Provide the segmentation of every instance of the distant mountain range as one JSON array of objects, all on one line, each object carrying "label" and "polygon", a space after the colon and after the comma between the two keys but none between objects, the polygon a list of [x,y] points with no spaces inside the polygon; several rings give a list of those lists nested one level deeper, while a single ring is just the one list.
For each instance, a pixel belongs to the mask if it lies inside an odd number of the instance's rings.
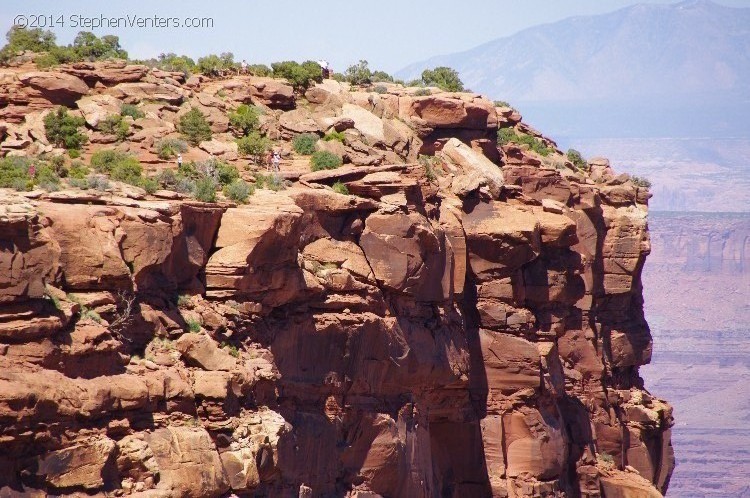
[{"label": "distant mountain range", "polygon": [[750,8],[730,8],[705,0],[690,0],[675,4],[639,4],[602,15],[570,18],[551,24],[537,26],[463,52],[435,57],[409,66],[397,73],[399,77],[410,79],[419,75],[424,68],[444,65],[457,69],[467,87],[495,98],[509,101],[542,127],[566,136],[600,136],[749,135],[750,129]]}]

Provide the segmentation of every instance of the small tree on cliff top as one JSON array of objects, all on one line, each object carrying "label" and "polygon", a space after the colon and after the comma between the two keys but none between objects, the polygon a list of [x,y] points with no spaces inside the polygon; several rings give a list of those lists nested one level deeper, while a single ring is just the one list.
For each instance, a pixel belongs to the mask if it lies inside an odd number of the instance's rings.
[{"label": "small tree on cliff top", "polygon": [[435,69],[422,71],[422,80],[426,86],[436,86],[446,91],[459,92],[464,90],[463,82],[460,79],[457,71],[448,67],[436,67]]}]

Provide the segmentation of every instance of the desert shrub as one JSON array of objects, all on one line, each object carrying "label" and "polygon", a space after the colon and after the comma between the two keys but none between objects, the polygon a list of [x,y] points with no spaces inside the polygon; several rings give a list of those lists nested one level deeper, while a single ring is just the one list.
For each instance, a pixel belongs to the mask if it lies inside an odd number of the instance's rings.
[{"label": "desert shrub", "polygon": [[98,129],[108,135],[115,135],[118,141],[122,141],[126,139],[130,132],[130,126],[127,121],[123,120],[122,115],[110,115],[98,124]]},{"label": "desert shrub", "polygon": [[187,328],[188,326],[188,331],[191,332],[195,333],[200,332],[201,328],[201,324],[198,320],[192,319],[187,319],[186,322]]},{"label": "desert shrub", "polygon": [[294,61],[281,61],[283,62],[272,63],[271,66],[273,70],[273,76],[283,78],[287,80],[297,89],[304,89],[308,87],[313,83],[322,81],[322,68],[316,62],[310,61],[306,61],[301,64]]},{"label": "desert shrub", "polygon": [[14,25],[9,30],[6,34],[7,43],[0,51],[0,61],[5,62],[12,58],[19,52],[27,50],[34,52],[46,52],[56,46],[56,36],[52,31],[44,30],[38,28],[32,29]]},{"label": "desert shrub", "polygon": [[383,71],[377,70],[372,73],[371,78],[370,78],[372,82],[395,82],[394,78],[389,74]]},{"label": "desert shrub", "polygon": [[217,181],[210,177],[205,177],[196,181],[194,193],[195,198],[203,202],[216,202],[216,190],[218,186]]},{"label": "desert shrub", "polygon": [[111,179],[124,182],[133,185],[140,186],[142,179],[143,169],[137,158],[130,156],[114,164],[110,172]]},{"label": "desert shrub", "polygon": [[306,155],[310,155],[314,153],[316,144],[319,138],[316,134],[306,133],[295,136],[292,144],[295,151],[300,154]]},{"label": "desert shrub", "polygon": [[457,71],[448,67],[443,66],[428,70],[423,71],[421,76],[424,84],[430,86],[436,86],[447,91],[458,92],[464,90],[464,86],[460,79]]},{"label": "desert shrub", "polygon": [[218,76],[227,71],[235,70],[238,66],[234,61],[234,55],[230,51],[219,55],[212,54],[199,58],[197,62],[196,69],[201,73],[208,76]]},{"label": "desert shrub", "polygon": [[192,194],[196,187],[195,182],[193,179],[181,175],[178,171],[170,169],[162,170],[156,178],[157,181],[163,188],[173,190],[185,194]]},{"label": "desert shrub", "polygon": [[131,116],[134,120],[145,117],[145,113],[135,105],[131,104],[125,104],[127,103],[121,105],[120,114],[122,116]]},{"label": "desert shrub", "polygon": [[497,100],[494,102],[495,107],[506,107],[510,108],[512,107],[507,101]]},{"label": "desert shrub", "polygon": [[255,176],[255,186],[258,188],[263,188],[275,191],[284,190],[284,182],[282,177],[277,173],[273,173],[266,175],[258,172]]},{"label": "desert shrub", "polygon": [[42,164],[37,168],[33,179],[35,183],[45,190],[52,191],[59,190],[60,178],[53,168],[53,167],[48,164]]},{"label": "desert shrub", "polygon": [[176,157],[178,153],[186,153],[189,147],[185,141],[175,138],[163,138],[154,144],[155,149],[158,157],[163,160],[168,160]]},{"label": "desert shrub", "polygon": [[44,117],[45,132],[47,139],[53,144],[57,146],[75,150],[80,149],[82,145],[86,143],[87,139],[86,135],[80,132],[79,128],[84,126],[85,120],[81,117],[76,117],[69,114],[66,108],[61,106]]},{"label": "desert shrub", "polygon": [[240,106],[229,114],[229,121],[231,126],[233,127],[243,135],[246,135],[252,131],[258,126],[259,118],[261,111],[257,106],[242,104]]},{"label": "desert shrub", "polygon": [[71,165],[68,172],[68,176],[73,179],[84,179],[88,175],[90,171],[88,167],[86,167],[84,163],[80,161],[74,161]]},{"label": "desert shrub", "polygon": [[68,152],[69,157],[73,159],[79,158],[81,155],[80,150],[78,149],[69,149]]},{"label": "desert shrub", "polygon": [[248,66],[247,71],[251,74],[257,76],[266,77],[271,75],[273,71],[270,67],[264,64],[252,64]]},{"label": "desert shrub", "polygon": [[231,344],[223,343],[222,348],[226,349],[228,353],[232,356],[239,359],[240,353],[236,346]]},{"label": "desert shrub", "polygon": [[311,157],[311,170],[316,171],[326,169],[336,169],[342,165],[342,157],[327,151],[316,151]]},{"label": "desert shrub", "polygon": [[380,94],[386,94],[388,91],[387,87],[381,85],[378,85],[373,88],[373,92]]},{"label": "desert shrub", "polygon": [[110,174],[115,165],[125,160],[130,156],[126,153],[112,149],[102,149],[93,153],[90,160],[90,166],[98,172]]},{"label": "desert shrub", "polygon": [[433,93],[428,89],[424,88],[421,88],[416,91],[415,91],[413,95],[416,96],[429,96]]},{"label": "desert shrub", "polygon": [[147,193],[152,194],[158,190],[160,186],[158,181],[154,178],[150,177],[143,177],[140,181],[138,186],[144,189]]},{"label": "desert shrub", "polygon": [[0,187],[7,188],[14,188],[17,190],[26,190],[27,183],[32,181],[29,172],[30,161],[27,158],[11,156],[0,159]]},{"label": "desert shrub", "polygon": [[262,136],[258,132],[252,131],[248,135],[237,140],[238,150],[240,154],[247,156],[253,156],[257,162],[270,149],[271,145],[270,140]]},{"label": "desert shrub", "polygon": [[203,141],[211,140],[212,134],[210,126],[205,116],[198,108],[194,108],[189,111],[180,117],[178,129],[187,141],[193,145],[197,145]]},{"label": "desert shrub", "polygon": [[65,157],[62,155],[55,155],[48,159],[49,164],[57,175],[62,178],[68,177],[69,171],[65,164]]},{"label": "desert shrub", "polygon": [[222,163],[218,163],[215,168],[216,174],[217,179],[220,185],[228,185],[232,183],[239,178],[239,172],[235,166],[230,164]]},{"label": "desert shrub", "polygon": [[512,128],[502,128],[498,130],[498,145],[506,145],[510,143],[514,143],[518,145],[526,145],[531,150],[545,157],[555,151],[549,147],[540,139],[523,133],[519,134]]},{"label": "desert shrub", "polygon": [[570,148],[567,152],[567,158],[577,169],[582,170],[587,170],[587,163],[580,152],[575,149]]},{"label": "desert shrub", "polygon": [[72,177],[68,179],[68,183],[73,187],[85,190],[89,188],[89,183],[88,179],[84,178],[78,178]]},{"label": "desert shrub", "polygon": [[157,58],[153,58],[146,60],[133,61],[133,62],[143,64],[153,68],[158,68],[167,71],[181,72],[186,76],[194,71],[196,65],[193,59],[184,55],[179,55],[171,52],[166,54],[162,53]]},{"label": "desert shrub", "polygon": [[91,175],[88,179],[88,184],[90,189],[93,189],[101,191],[105,191],[109,189],[110,185],[109,180],[105,176],[101,175]]},{"label": "desert shrub", "polygon": [[325,141],[338,141],[342,143],[343,143],[345,139],[345,136],[343,132],[332,131],[328,133],[323,137],[324,142]]},{"label": "desert shrub", "polygon": [[419,163],[424,167],[425,173],[425,177],[431,182],[436,181],[437,177],[435,166],[441,161],[437,157],[433,156],[425,155],[420,155],[418,159]]},{"label": "desert shrub", "polygon": [[645,177],[635,176],[631,176],[631,181],[637,186],[649,189],[652,185],[651,181],[649,180]]},{"label": "desert shrub", "polygon": [[372,73],[368,66],[368,62],[365,60],[361,60],[356,64],[348,67],[344,74],[347,81],[354,85],[362,85],[369,84],[371,81]]},{"label": "desert shrub", "polygon": [[333,191],[339,193],[339,194],[348,195],[349,191],[347,187],[343,182],[337,181],[332,186]]},{"label": "desert shrub", "polygon": [[254,188],[246,182],[237,178],[236,180],[224,187],[223,192],[225,196],[233,201],[241,203],[245,203],[250,195],[254,194]]}]

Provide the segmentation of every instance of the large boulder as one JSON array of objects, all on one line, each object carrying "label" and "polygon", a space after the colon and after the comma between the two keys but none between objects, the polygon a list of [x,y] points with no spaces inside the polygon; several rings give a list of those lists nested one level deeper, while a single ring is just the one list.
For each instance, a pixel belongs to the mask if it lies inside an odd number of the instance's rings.
[{"label": "large boulder", "polygon": [[509,276],[514,271],[537,257],[541,249],[541,237],[538,222],[531,212],[522,210],[503,203],[480,203],[464,216],[463,222],[471,270],[480,281],[489,280],[496,276]]},{"label": "large boulder", "polygon": [[81,97],[89,92],[89,88],[83,80],[75,76],[59,72],[30,72],[19,75],[19,78],[22,83],[31,87],[39,91],[46,99],[55,104],[61,104],[71,106]]},{"label": "large boulder", "polygon": [[77,101],[77,106],[82,113],[88,125],[94,128],[101,122],[111,115],[119,115],[122,104],[118,99],[110,95],[102,94],[98,95],[88,96],[82,98]]},{"label": "large boulder", "polygon": [[116,443],[107,437],[85,442],[52,452],[40,459],[37,471],[37,475],[43,476],[47,483],[56,488],[82,488],[92,490],[96,490],[106,485],[116,485],[116,472],[114,473],[114,462],[112,458]]},{"label": "large boulder", "polygon": [[442,155],[447,158],[459,168],[459,175],[467,178],[471,180],[479,179],[482,183],[486,185],[494,198],[499,198],[504,184],[504,180],[502,170],[495,164],[482,154],[476,151],[456,138],[451,138],[445,144],[442,149]]},{"label": "large boulder", "polygon": [[159,481],[157,489],[170,497],[199,498],[209,498],[221,496],[229,489],[229,484],[218,453],[208,432],[202,428],[178,427],[170,427],[158,429],[145,435],[145,439],[152,452],[159,469]]}]

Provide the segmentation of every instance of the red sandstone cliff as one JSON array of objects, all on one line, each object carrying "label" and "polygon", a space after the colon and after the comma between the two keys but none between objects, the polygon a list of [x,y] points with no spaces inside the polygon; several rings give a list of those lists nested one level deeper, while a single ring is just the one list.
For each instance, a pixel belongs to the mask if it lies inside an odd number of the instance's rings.
[{"label": "red sandstone cliff", "polygon": [[[184,497],[253,496],[658,497],[666,488],[674,463],[670,444],[671,406],[646,392],[637,369],[650,360],[651,338],[642,310],[640,271],[648,252],[647,193],[611,171],[605,160],[592,161],[590,174],[577,171],[557,153],[548,159],[516,146],[494,147],[498,125],[535,133],[514,113],[473,94],[414,95],[414,91],[391,85],[385,94],[349,89],[330,80],[308,91],[303,105],[283,82],[250,78],[183,82],[179,76],[129,65],[77,65],[56,73],[32,73],[10,68],[0,75],[1,151],[26,155],[53,150],[40,131],[41,116],[58,103],[78,107],[89,123],[120,102],[139,103],[149,112],[123,146],[158,166],[150,147],[155,138],[173,133],[176,116],[189,105],[202,107],[219,138],[190,152],[198,158],[210,151],[234,162],[224,114],[233,102],[251,102],[266,108],[263,131],[281,142],[300,132],[346,131],[339,151],[349,164],[337,170],[307,173],[293,160],[289,188],[279,192],[259,190],[246,205],[215,204],[153,196],[117,184],[111,192],[0,193],[0,496],[84,493]],[[434,173],[415,162],[418,153],[436,154]],[[328,187],[338,180],[346,184],[351,195],[337,194]],[[101,146],[98,132],[91,131],[87,154]]]}]

